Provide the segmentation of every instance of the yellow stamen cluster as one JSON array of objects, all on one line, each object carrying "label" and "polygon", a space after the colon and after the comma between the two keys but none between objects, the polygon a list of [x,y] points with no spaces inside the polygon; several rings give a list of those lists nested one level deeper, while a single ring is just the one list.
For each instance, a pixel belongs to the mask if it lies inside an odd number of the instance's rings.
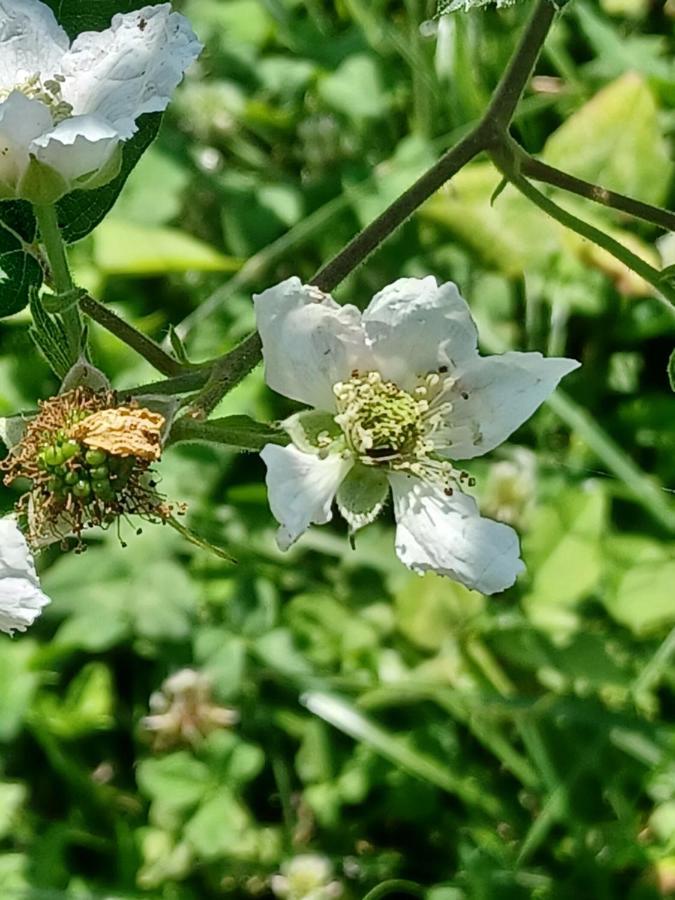
[{"label": "yellow stamen cluster", "polygon": [[427,401],[402,390],[393,382],[384,380],[379,372],[372,371],[364,374],[354,373],[348,381],[336,383],[333,388],[339,410],[334,420],[342,428],[350,448],[359,455],[379,459],[416,454],[423,439],[424,428],[423,417],[428,408]]},{"label": "yellow stamen cluster", "polygon": [[361,373],[355,370],[349,380],[335,384],[333,388],[338,412],[334,419],[343,431],[349,452],[355,455],[365,465],[386,466],[392,470],[408,473],[442,486],[446,493],[451,494],[454,484],[466,482],[471,486],[474,481],[466,472],[456,470],[451,463],[438,457],[435,452],[437,447],[446,449],[440,441],[437,446],[434,438],[446,425],[453,408],[447,394],[456,381],[442,369],[420,377],[412,392],[404,391],[393,382],[385,380],[377,370]]},{"label": "yellow stamen cluster", "polygon": [[0,89],[0,101],[6,100],[9,95],[15,91],[20,92],[29,99],[37,100],[44,104],[50,111],[54,124],[57,124],[73,115],[73,107],[62,98],[62,84],[65,80],[64,76],[56,74],[53,78],[43,82],[38,74],[34,74],[21,83],[10,89]]}]

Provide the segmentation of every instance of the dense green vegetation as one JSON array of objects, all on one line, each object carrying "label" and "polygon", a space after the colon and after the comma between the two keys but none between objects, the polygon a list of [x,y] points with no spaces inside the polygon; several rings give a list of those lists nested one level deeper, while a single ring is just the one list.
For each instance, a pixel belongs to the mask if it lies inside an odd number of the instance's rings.
[{"label": "dense green vegetation", "polygon": [[[675,891],[675,500],[675,408],[666,372],[675,337],[675,321],[638,276],[544,215],[510,187],[493,197],[501,178],[483,157],[463,170],[336,291],[336,298],[364,306],[377,289],[404,274],[456,280],[476,316],[485,353],[516,347],[575,357],[584,365],[509,444],[471,466],[483,510],[518,527],[528,570],[512,591],[489,599],[439,577],[411,575],[395,558],[389,514],[359,534],[352,551],[341,522],[311,532],[286,556],[277,551],[260,459],[213,445],[170,447],[160,465],[162,492],[189,505],[189,527],[238,559],[235,567],[165,529],[122,524],[122,533],[88,534],[85,556],[49,549],[40,559],[44,586],[54,602],[28,634],[0,641],[0,898],[191,899],[282,895],[278,874],[296,855],[315,854],[328,858],[345,897],[357,900],[390,878],[414,881],[428,900],[527,898],[655,898]],[[132,173],[111,215],[72,250],[76,280],[149,335],[161,340],[173,324],[195,362],[219,355],[254,328],[250,294],[295,273],[306,280],[479,118],[514,46],[529,3],[432,19],[434,4],[425,0],[186,0],[179,6],[208,48],[181,87],[150,150]],[[513,127],[526,149],[583,178],[652,203],[670,206],[675,93],[674,4],[644,0],[572,0],[551,35]],[[0,323],[0,415],[11,415],[56,392],[59,384],[32,346],[27,310]],[[230,723],[202,737],[189,731],[154,733],[142,722],[167,677],[186,667],[201,671],[211,685],[197,698],[201,717]],[[659,266],[658,229],[557,191],[554,197]],[[92,324],[94,360],[121,389],[153,380],[157,374],[110,334]],[[260,368],[221,403],[216,413],[275,420],[293,409],[266,389]],[[289,900],[328,900],[335,884],[313,893],[296,889]],[[659,243],[664,264],[675,263],[675,247]],[[16,494],[2,488],[0,510],[10,510]]]}]

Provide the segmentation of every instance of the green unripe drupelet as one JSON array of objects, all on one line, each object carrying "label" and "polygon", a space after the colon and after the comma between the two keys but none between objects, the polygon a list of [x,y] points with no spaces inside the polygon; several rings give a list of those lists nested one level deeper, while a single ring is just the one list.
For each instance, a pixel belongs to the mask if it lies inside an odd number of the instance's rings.
[{"label": "green unripe drupelet", "polygon": [[91,492],[91,487],[88,481],[80,480],[74,486],[72,490],[73,495],[79,499],[86,499],[90,496]]},{"label": "green unripe drupelet", "polygon": [[92,487],[94,495],[98,498],[106,500],[111,500],[114,496],[114,492],[109,481],[105,480],[93,481]]},{"label": "green unripe drupelet", "polygon": [[105,451],[98,449],[91,449],[86,452],[85,457],[87,464],[93,467],[98,467],[104,464],[108,460],[108,455]]},{"label": "green unripe drupelet", "polygon": [[61,446],[61,452],[65,460],[68,460],[76,456],[81,452],[81,445],[76,441],[69,439]]},{"label": "green unripe drupelet", "polygon": [[48,467],[55,468],[63,464],[65,460],[61,448],[57,446],[50,446],[45,449],[42,454],[42,458]]}]

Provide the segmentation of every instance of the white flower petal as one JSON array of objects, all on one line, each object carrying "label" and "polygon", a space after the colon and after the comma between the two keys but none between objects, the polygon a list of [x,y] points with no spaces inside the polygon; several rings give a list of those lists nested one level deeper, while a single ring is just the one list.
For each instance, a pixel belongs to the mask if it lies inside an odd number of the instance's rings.
[{"label": "white flower petal", "polygon": [[0,518],[0,631],[12,634],[15,630],[23,631],[34,622],[42,610],[50,601],[41,590],[35,569],[34,562],[23,535],[12,517]]},{"label": "white flower petal", "polygon": [[394,510],[397,522],[396,549],[398,556],[405,565],[417,572],[435,571],[485,594],[493,594],[504,590],[512,585],[524,566],[519,557],[519,543],[517,533],[509,526],[481,517],[474,499],[456,490],[450,498],[439,488],[407,475],[393,474],[390,478],[394,500]]},{"label": "white flower petal", "polygon": [[[457,381],[447,398],[452,401],[453,407],[448,416],[448,425],[434,436],[438,451],[457,461],[483,455],[502,443],[535,412],[554,390],[562,378],[580,365],[577,361],[564,358],[545,358],[539,353],[509,352],[499,356],[478,357],[460,368]],[[448,446],[447,452],[442,445]]]},{"label": "white flower petal", "polygon": [[29,153],[32,141],[53,127],[52,117],[46,106],[39,101],[29,99],[15,90],[4,101],[0,102],[0,191],[4,183],[14,189],[30,163]]},{"label": "white flower petal", "polygon": [[280,394],[323,410],[335,410],[335,399],[332,388],[335,383],[348,379],[353,369],[365,367],[369,358],[359,310],[351,305],[341,306],[329,297],[319,294],[315,288],[303,285],[297,277],[292,277],[254,297],[257,325],[262,340],[267,384]]},{"label": "white flower petal", "polygon": [[48,80],[58,71],[61,59],[70,44],[68,36],[58,23],[51,9],[37,0],[0,0],[0,89],[10,90],[36,74],[41,74]]},{"label": "white flower petal", "polygon": [[292,445],[285,447],[269,444],[262,449],[261,456],[267,467],[267,484],[270,507],[273,514],[281,526],[277,535],[277,541],[281,550],[287,550],[304,532],[312,524],[324,524],[332,519],[332,504],[339,486],[351,467],[353,461],[344,459],[338,454],[332,454],[324,459],[301,451]]},{"label": "white flower petal", "polygon": [[451,281],[438,286],[435,278],[430,276],[422,279],[402,278],[386,287],[375,296],[363,314],[363,323],[377,363],[376,367],[386,379],[393,380],[402,390],[414,387],[417,376],[436,370],[441,366],[448,366],[451,370],[461,363],[477,355],[477,332],[467,304]]},{"label": "white flower petal", "polygon": [[84,115],[65,119],[54,128],[34,141],[31,149],[40,161],[51,167],[61,174],[65,180],[72,183],[79,178],[100,171],[110,160],[120,140],[114,128],[98,116]]},{"label": "white flower petal", "polygon": [[122,139],[128,139],[136,130],[135,120],[142,114],[164,110],[187,68],[203,50],[187,19],[179,13],[172,12],[170,4],[166,3],[113,16],[110,28],[102,32],[87,32],[80,34],[62,60],[61,71],[66,79],[62,90],[63,98],[72,105],[75,115],[94,114],[105,118],[116,130]]}]

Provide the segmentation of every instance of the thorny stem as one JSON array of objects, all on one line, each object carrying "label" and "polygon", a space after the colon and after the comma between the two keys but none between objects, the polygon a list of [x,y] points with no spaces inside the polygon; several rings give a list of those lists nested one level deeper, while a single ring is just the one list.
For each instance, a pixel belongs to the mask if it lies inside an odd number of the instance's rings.
[{"label": "thorny stem", "polygon": [[79,304],[81,309],[92,319],[133,349],[146,360],[158,371],[163,374],[171,377],[179,375],[184,371],[184,366],[174,358],[167,353],[156,343],[151,339],[126,322],[110,309],[90,296],[85,294],[80,300]]},{"label": "thorny stem", "polygon": [[238,451],[261,451],[266,444],[275,443],[285,446],[289,441],[287,434],[283,430],[258,425],[251,421],[249,429],[241,421],[242,417],[237,416],[211,420],[207,422],[197,421],[189,415],[176,420],[172,428],[169,444],[185,442],[200,442],[217,443]]},{"label": "thorny stem", "polygon": [[[47,256],[55,289],[58,294],[69,294],[74,287],[64,244],[59,227],[56,209],[54,205],[34,205],[33,209],[38,224],[41,241]],[[70,305],[60,313],[67,333],[71,360],[73,364],[78,360],[81,351],[82,335],[82,326],[79,312],[76,306]]]}]

